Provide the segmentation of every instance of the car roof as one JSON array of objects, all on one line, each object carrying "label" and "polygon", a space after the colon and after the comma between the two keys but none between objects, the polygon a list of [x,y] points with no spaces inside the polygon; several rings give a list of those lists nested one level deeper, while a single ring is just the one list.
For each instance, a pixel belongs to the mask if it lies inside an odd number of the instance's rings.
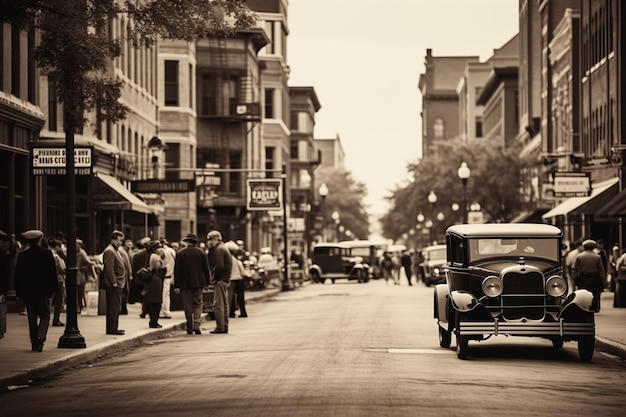
[{"label": "car roof", "polygon": [[360,247],[381,246],[386,246],[387,244],[388,243],[382,241],[368,240],[351,240],[349,241],[344,241],[338,242],[341,244],[346,246],[347,247]]},{"label": "car roof", "polygon": [[314,246],[314,249],[321,248],[347,248],[345,249],[351,248],[351,247],[342,242],[336,243],[329,243],[325,242],[323,243],[319,243]]},{"label": "car roof", "polygon": [[450,226],[445,233],[450,234],[454,234],[466,237],[508,237],[512,236],[527,237],[535,236],[544,237],[562,237],[562,232],[560,228],[551,225],[540,223],[488,223],[486,224],[463,224]]},{"label": "car roof", "polygon": [[445,244],[440,244],[442,245],[437,245],[427,246],[422,249],[422,251],[426,251],[443,249],[447,247],[446,246]]}]

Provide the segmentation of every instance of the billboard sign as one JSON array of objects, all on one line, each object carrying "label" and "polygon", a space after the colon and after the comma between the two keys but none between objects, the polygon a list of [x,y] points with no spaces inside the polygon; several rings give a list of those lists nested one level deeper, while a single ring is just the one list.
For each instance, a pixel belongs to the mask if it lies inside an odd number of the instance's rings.
[{"label": "billboard sign", "polygon": [[[33,147],[31,150],[32,169],[33,175],[39,176],[44,175],[66,175],[66,147]],[[76,147],[74,150],[75,175],[91,175],[93,166],[93,147]]]},{"label": "billboard sign", "polygon": [[278,210],[282,209],[283,204],[282,199],[282,179],[247,179],[247,209],[251,211],[255,211]]}]

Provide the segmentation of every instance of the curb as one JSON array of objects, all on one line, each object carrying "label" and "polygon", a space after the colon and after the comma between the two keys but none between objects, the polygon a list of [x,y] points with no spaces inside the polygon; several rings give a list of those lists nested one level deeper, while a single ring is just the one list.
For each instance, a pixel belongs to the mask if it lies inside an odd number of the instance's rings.
[{"label": "curb", "polygon": [[[4,379],[0,379],[0,393],[7,392],[18,388],[29,386],[36,380],[40,380],[51,377],[58,373],[74,367],[94,361],[112,355],[117,352],[131,348],[153,340],[164,339],[174,331],[186,329],[186,321],[182,321],[177,323],[173,323],[160,329],[147,329],[141,332],[135,334],[131,337],[124,339],[112,339],[93,348],[89,348],[85,350],[81,349],[75,354],[70,355],[64,358],[49,362],[45,366],[20,373]],[[264,301],[277,295],[281,292],[281,288],[267,290],[262,294],[251,298],[245,302],[251,304]]]},{"label": "curb", "polygon": [[606,338],[595,336],[595,348],[600,351],[609,354],[616,356],[622,359],[622,360],[626,360],[626,347],[621,344]]}]

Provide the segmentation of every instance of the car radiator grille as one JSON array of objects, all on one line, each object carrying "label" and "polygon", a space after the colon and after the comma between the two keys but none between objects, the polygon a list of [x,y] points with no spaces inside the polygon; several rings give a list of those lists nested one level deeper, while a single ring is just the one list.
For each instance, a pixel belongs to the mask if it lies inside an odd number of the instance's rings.
[{"label": "car radiator grille", "polygon": [[546,303],[544,276],[538,272],[531,272],[529,273],[508,273],[503,276],[503,292],[501,296],[504,318],[510,320],[516,320],[524,318],[531,319],[543,319],[545,312],[545,301]]}]

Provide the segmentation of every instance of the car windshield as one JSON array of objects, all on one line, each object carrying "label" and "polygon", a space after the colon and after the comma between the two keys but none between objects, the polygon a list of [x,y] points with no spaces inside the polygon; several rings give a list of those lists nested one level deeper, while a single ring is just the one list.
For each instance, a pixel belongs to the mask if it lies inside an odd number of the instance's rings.
[{"label": "car windshield", "polygon": [[469,240],[470,257],[472,261],[478,260],[495,256],[509,255],[514,256],[522,256],[546,258],[558,262],[560,257],[558,239],[526,238],[491,238],[489,239],[477,239]]},{"label": "car windshield", "polygon": [[435,249],[428,252],[427,257],[429,259],[446,259],[447,254],[446,253],[446,249],[445,247],[440,249]]}]

